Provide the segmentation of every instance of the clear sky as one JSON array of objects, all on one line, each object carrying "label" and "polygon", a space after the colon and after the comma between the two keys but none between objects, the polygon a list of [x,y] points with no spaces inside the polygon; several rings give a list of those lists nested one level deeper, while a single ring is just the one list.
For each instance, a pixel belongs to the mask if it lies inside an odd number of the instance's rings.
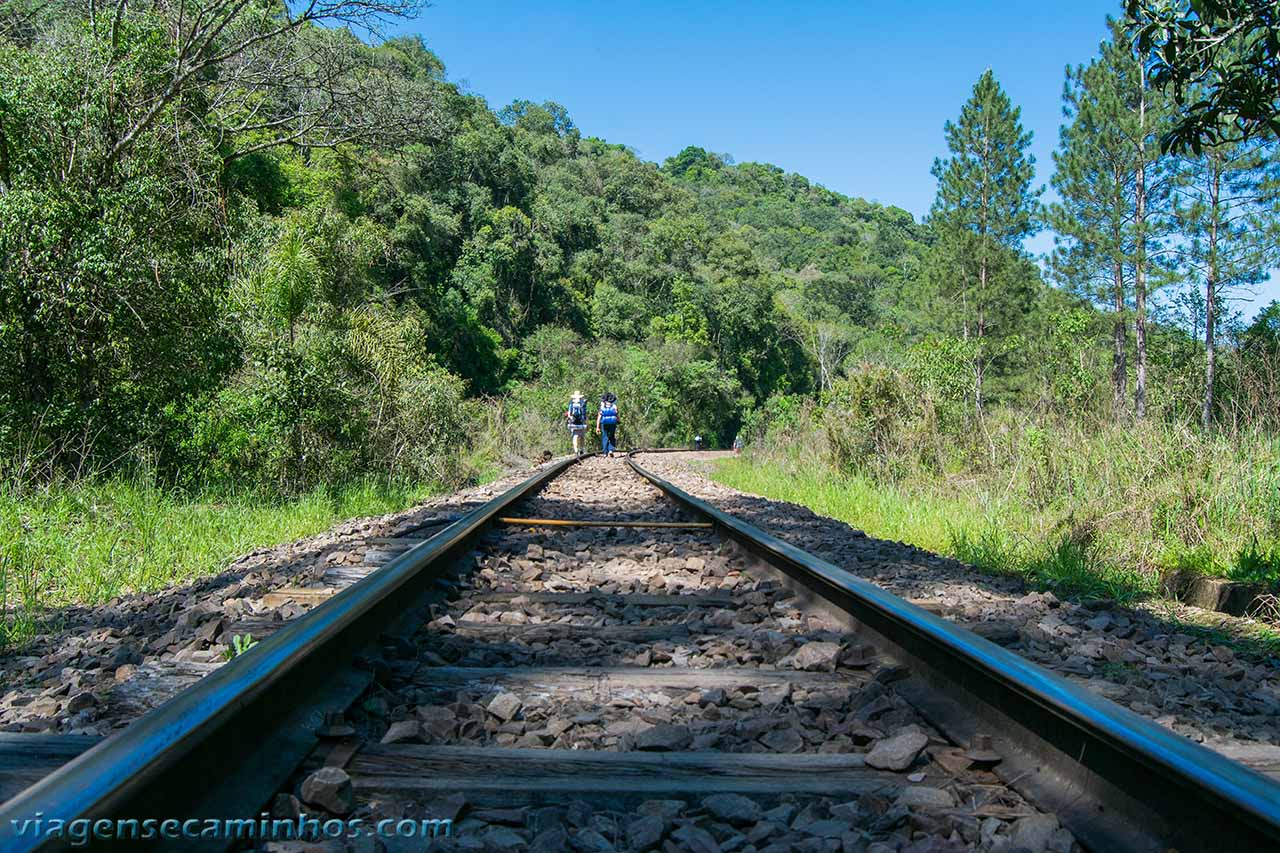
[{"label": "clear sky", "polygon": [[[936,188],[929,167],[946,152],[942,124],[957,115],[980,73],[989,66],[1022,112],[1023,125],[1033,131],[1038,184],[1048,184],[1060,122],[1064,67],[1090,60],[1106,33],[1106,15],[1120,13],[1120,0],[997,0],[893,2],[650,0],[619,3],[597,0],[432,0],[432,6],[398,30],[419,33],[446,64],[449,78],[498,108],[518,98],[562,103],[583,134],[626,144],[646,159],[660,162],[690,144],[733,156],[734,160],[770,162],[843,193],[902,207],[921,219],[928,211]],[[1256,304],[1241,306],[1247,316],[1280,293],[1280,281],[1263,287]],[[1052,237],[1043,233],[1027,245],[1034,252],[1049,251]]]}]

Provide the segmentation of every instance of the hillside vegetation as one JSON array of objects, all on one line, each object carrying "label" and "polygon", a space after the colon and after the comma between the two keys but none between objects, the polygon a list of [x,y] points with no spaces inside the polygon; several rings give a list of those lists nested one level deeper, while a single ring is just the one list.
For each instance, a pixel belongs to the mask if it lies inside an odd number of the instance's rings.
[{"label": "hillside vegetation", "polygon": [[[1152,521],[1134,535],[1160,537],[1160,560],[1210,547],[1209,563],[1230,559],[1247,538],[1268,555],[1280,540],[1280,520],[1263,486],[1248,495],[1260,512],[1223,530],[1197,497],[1231,469],[1259,479],[1275,465],[1280,306],[1247,325],[1223,306],[1230,291],[1260,280],[1273,260],[1275,157],[1271,142],[1226,143],[1201,153],[1163,154],[1158,143],[1176,108],[1144,78],[1120,24],[1091,63],[1068,72],[1065,124],[1053,181],[1062,201],[1045,209],[1018,110],[989,71],[944,133],[951,154],[934,165],[939,200],[925,223],[902,210],[842,195],[782,169],[689,147],[659,165],[579,130],[561,105],[518,101],[497,110],[449,81],[443,62],[415,37],[372,43],[354,34],[416,10],[411,0],[334,0],[290,15],[283,4],[129,2],[112,15],[78,3],[19,0],[0,7],[0,560],[6,612],[157,585],[195,571],[105,571],[112,549],[86,570],[114,580],[99,586],[68,577],[70,560],[31,561],[33,530],[55,517],[63,538],[100,533],[100,504],[155,494],[157,508],[232,496],[284,507],[353,489],[365,507],[393,508],[425,489],[450,488],[568,446],[560,416],[570,391],[620,395],[623,445],[687,444],[696,433],[723,447],[741,434],[769,464],[804,464],[832,482],[963,498],[972,483],[991,493],[991,525],[1036,539],[1120,526],[1130,510]],[[1047,224],[1060,236],[1045,270],[1025,252],[1024,239]],[[298,532],[262,521],[256,545]],[[1007,524],[1028,501],[1050,515]],[[1156,561],[1144,557],[1121,567],[1142,574]],[[1172,475],[1178,487],[1130,488]]]}]

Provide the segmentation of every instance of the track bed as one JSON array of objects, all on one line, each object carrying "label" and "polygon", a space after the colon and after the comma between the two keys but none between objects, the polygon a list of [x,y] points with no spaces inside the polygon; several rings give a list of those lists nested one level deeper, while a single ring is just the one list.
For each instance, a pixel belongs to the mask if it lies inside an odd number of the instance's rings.
[{"label": "track bed", "polygon": [[[501,525],[486,533],[411,642],[391,646],[379,679],[345,715],[355,735],[324,742],[275,803],[276,814],[314,813],[321,804],[304,781],[322,765],[342,768],[351,779],[351,794],[337,802],[337,811],[367,819],[453,819],[454,838],[434,842],[449,849],[779,851],[1076,849],[1072,836],[935,730],[894,688],[903,673],[825,617],[808,614],[778,581],[752,571],[749,557],[708,529]],[[564,473],[514,512],[532,518],[681,522],[694,520],[618,460],[588,459]]]},{"label": "track bed", "polygon": [[[118,730],[110,738],[73,728],[83,703],[59,681],[43,687],[60,708],[51,725],[16,720],[22,731],[0,734],[1,848],[20,852],[59,846],[7,831],[35,814],[70,821],[153,818],[308,820],[318,842],[168,836],[167,849],[421,851],[427,822],[448,821],[450,837],[428,840],[433,849],[489,850],[836,851],[919,853],[954,850],[1013,851],[1266,849],[1280,833],[1280,785],[1231,758],[1274,773],[1269,756],[1212,752],[1000,646],[1040,642],[1034,633],[960,629],[947,620],[947,602],[912,589],[950,571],[937,557],[861,559],[893,545],[758,514],[750,502],[726,512],[630,459],[552,461],[454,520],[405,517],[378,531],[368,527],[290,584],[257,591],[263,607],[210,620],[222,633],[187,618],[195,637],[161,637],[160,665],[216,654],[231,630],[252,625],[260,642],[187,686],[159,685],[156,707],[132,723],[124,705],[92,712]],[[888,573],[905,584],[905,599],[857,575]],[[355,567],[344,590],[328,576],[337,565]],[[292,618],[260,619],[262,608],[297,609]],[[1062,651],[1068,676],[1083,648]],[[124,684],[156,678],[139,667]]]}]

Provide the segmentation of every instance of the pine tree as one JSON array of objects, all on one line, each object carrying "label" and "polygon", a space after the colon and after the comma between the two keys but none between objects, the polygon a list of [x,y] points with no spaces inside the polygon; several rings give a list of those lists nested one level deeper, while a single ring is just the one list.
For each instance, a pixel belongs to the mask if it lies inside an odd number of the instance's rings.
[{"label": "pine tree", "polygon": [[1147,298],[1151,232],[1151,168],[1154,164],[1152,157],[1159,152],[1155,137],[1150,130],[1154,117],[1148,115],[1149,97],[1146,68],[1139,63],[1139,84],[1136,90],[1136,126],[1128,128],[1136,150],[1134,188],[1134,285],[1136,364],[1134,413],[1137,418],[1145,418],[1146,412],[1147,368]]},{"label": "pine tree", "polygon": [[1068,70],[1063,99],[1067,123],[1061,130],[1059,150],[1053,154],[1057,168],[1052,181],[1062,200],[1050,208],[1048,219],[1057,234],[1053,265],[1057,277],[1083,296],[1112,308],[1112,375],[1113,407],[1118,417],[1127,409],[1129,308],[1132,304],[1135,345],[1134,413],[1145,417],[1147,390],[1147,302],[1152,265],[1161,255],[1168,222],[1169,179],[1168,158],[1161,156],[1157,138],[1167,128],[1171,113],[1166,97],[1151,89],[1121,23],[1112,21],[1112,39],[1102,44],[1099,57],[1088,65]]},{"label": "pine tree", "polygon": [[1204,339],[1206,359],[1201,418],[1204,429],[1210,429],[1213,421],[1216,364],[1217,330],[1224,299],[1233,289],[1262,282],[1276,257],[1274,235],[1268,227],[1277,213],[1275,142],[1227,142],[1204,148],[1200,156],[1189,156],[1178,161],[1175,210],[1180,233],[1184,238],[1178,249],[1181,265],[1193,282],[1203,282]]},{"label": "pine tree", "polygon": [[946,260],[947,278],[943,288],[959,301],[963,338],[972,344],[975,412],[982,413],[984,376],[1000,349],[988,345],[990,337],[1010,334],[1013,314],[1024,305],[1017,292],[1025,283],[1025,267],[1020,263],[1023,240],[1035,231],[1039,190],[1031,190],[1035,159],[1027,152],[1033,136],[1020,125],[1020,115],[989,69],[978,80],[956,123],[946,122],[944,130],[951,157],[936,160],[931,173],[938,179],[938,192],[929,218],[938,236],[938,249]]},{"label": "pine tree", "polygon": [[1053,154],[1056,169],[1051,182],[1062,200],[1048,207],[1048,224],[1056,231],[1052,268],[1060,281],[1082,296],[1098,304],[1109,304],[1114,312],[1112,327],[1112,371],[1113,409],[1119,417],[1127,408],[1127,363],[1128,337],[1126,269],[1129,261],[1126,234],[1132,157],[1126,136],[1118,126],[1117,118],[1125,111],[1123,82],[1114,68],[1100,59],[1068,71],[1063,94],[1064,116],[1070,121],[1061,127],[1059,150]]}]

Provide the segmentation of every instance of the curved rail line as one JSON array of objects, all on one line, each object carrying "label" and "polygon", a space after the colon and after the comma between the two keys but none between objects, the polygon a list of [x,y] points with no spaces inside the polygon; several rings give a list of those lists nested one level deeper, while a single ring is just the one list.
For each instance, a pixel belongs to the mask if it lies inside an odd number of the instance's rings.
[{"label": "curved rail line", "polygon": [[[775,573],[810,606],[850,625],[909,675],[896,687],[958,744],[981,732],[995,732],[1004,759],[996,771],[1037,805],[1056,814],[1088,848],[1099,850],[1177,850],[1271,849],[1280,837],[1280,784],[1142,718],[687,493],[628,458],[630,469],[758,558],[759,568]],[[369,666],[360,667],[362,651],[377,640],[413,632],[425,607],[445,594],[436,582],[491,524],[575,463],[571,457],[548,465],[522,483],[471,512],[373,574],[304,615],[160,707],[0,806],[0,848],[16,851],[55,848],[59,841],[15,835],[15,823],[39,814],[47,820],[165,817],[223,814],[254,815],[315,746],[326,708],[349,705],[372,680]]]}]

